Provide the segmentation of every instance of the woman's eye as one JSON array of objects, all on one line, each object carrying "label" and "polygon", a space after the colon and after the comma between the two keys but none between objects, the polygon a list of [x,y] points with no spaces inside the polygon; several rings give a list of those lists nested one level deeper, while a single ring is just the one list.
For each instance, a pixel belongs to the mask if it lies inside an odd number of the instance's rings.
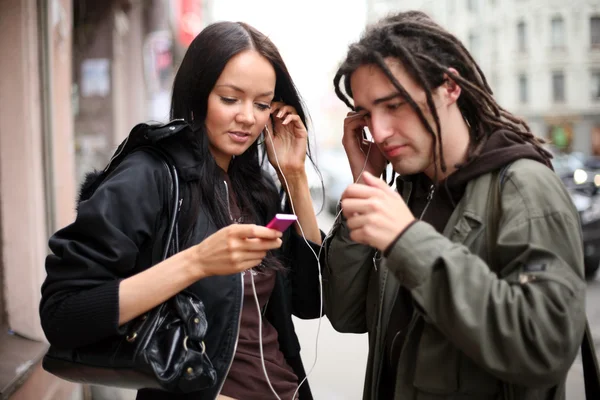
[{"label": "woman's eye", "polygon": [[233,98],[221,97],[221,101],[226,104],[234,104],[237,100]]},{"label": "woman's eye", "polygon": [[265,104],[259,103],[255,106],[257,106],[259,110],[264,111],[265,111],[272,108],[271,107],[269,104]]}]

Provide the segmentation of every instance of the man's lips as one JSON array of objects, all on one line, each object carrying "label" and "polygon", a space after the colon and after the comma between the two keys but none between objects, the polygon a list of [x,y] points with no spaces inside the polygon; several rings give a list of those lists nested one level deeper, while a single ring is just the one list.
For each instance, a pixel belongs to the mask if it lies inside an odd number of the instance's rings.
[{"label": "man's lips", "polygon": [[392,157],[397,155],[403,151],[404,149],[408,148],[408,145],[399,145],[397,146],[389,146],[383,149],[383,152],[387,155]]}]

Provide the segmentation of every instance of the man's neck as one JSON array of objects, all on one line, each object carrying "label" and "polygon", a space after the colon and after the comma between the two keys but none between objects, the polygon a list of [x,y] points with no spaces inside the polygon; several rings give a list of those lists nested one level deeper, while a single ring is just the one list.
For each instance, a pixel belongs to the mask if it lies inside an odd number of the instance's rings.
[{"label": "man's neck", "polygon": [[[460,113],[453,120],[442,129],[442,142],[444,159],[444,163],[446,167],[446,171],[442,171],[440,158],[438,153],[437,162],[433,164],[423,172],[432,180],[442,181],[457,170],[456,166],[466,162],[468,153],[470,138],[470,129]],[[436,167],[437,169],[437,177],[436,174]]]}]

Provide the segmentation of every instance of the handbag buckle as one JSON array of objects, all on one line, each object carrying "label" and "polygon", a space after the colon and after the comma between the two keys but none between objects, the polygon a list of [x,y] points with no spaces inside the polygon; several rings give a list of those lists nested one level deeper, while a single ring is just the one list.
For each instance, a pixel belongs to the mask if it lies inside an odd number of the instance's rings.
[{"label": "handbag buckle", "polygon": [[126,338],[127,342],[132,343],[134,342],[138,335],[137,332],[133,332],[131,335],[127,335]]},{"label": "handbag buckle", "polygon": [[[189,336],[184,337],[183,346],[186,351],[188,351],[187,342],[189,338]],[[206,347],[204,341],[202,341],[201,340],[200,345],[202,349],[202,350],[201,354],[205,354],[206,350]]]}]

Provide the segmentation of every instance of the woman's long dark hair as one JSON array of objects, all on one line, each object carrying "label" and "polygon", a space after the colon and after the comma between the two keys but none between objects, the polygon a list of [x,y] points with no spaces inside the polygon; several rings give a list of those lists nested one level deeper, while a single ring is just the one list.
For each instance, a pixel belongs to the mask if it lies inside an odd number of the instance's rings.
[{"label": "woman's long dark hair", "polygon": [[[219,229],[229,224],[231,221],[226,199],[221,194],[224,190],[223,176],[209,149],[209,141],[204,123],[206,118],[208,97],[220,75],[231,58],[246,50],[255,50],[270,62],[276,72],[276,81],[274,101],[281,101],[295,108],[303,123],[308,127],[303,103],[284,62],[279,52],[270,39],[249,25],[239,22],[218,22],[208,26],[193,40],[184,57],[174,80],[170,118],[175,119],[184,119],[194,127],[196,144],[200,154],[201,162],[200,180],[191,184],[188,191],[189,195],[188,207],[183,207],[183,216],[189,226],[182,229],[184,238],[191,233],[199,211],[199,206],[204,207]],[[250,214],[256,224],[266,224],[279,210],[281,205],[276,187],[263,168],[266,152],[258,150],[262,145],[257,141],[246,151],[232,160],[227,173],[237,200],[239,208],[246,214]],[[309,145],[307,153],[312,162]]]},{"label": "woman's long dark hair", "polygon": [[[435,165],[446,171],[442,142],[441,128],[439,118],[433,102],[432,91],[445,82],[444,74],[460,85],[462,92],[457,102],[464,119],[470,127],[470,142],[467,163],[478,155],[489,136],[500,129],[510,130],[518,134],[529,143],[546,159],[550,159],[552,155],[542,147],[543,141],[532,134],[526,122],[503,109],[496,101],[483,73],[473,58],[459,40],[437,24],[422,11],[408,11],[389,16],[369,28],[357,43],[350,46],[345,60],[338,70],[334,79],[334,85],[337,96],[350,108],[355,109],[340,87],[340,82],[344,77],[344,89],[349,98],[353,97],[349,78],[361,65],[376,64],[384,73],[402,96],[417,114],[422,124],[434,139],[435,146],[432,150]],[[393,57],[399,60],[409,74],[425,90],[428,107],[434,119],[435,128],[428,123],[423,112],[394,76],[385,63],[386,57]],[[460,75],[449,72],[450,67],[456,69]],[[440,158],[438,165],[437,154]]]}]

